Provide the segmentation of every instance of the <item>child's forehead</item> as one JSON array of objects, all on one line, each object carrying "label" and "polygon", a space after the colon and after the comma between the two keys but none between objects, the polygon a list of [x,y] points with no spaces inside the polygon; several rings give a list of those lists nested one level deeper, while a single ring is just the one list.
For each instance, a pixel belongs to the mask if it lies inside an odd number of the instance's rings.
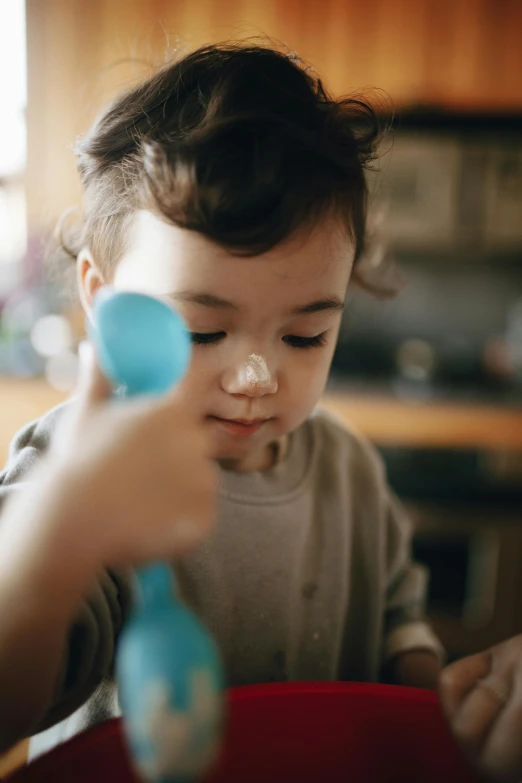
[{"label": "child's forehead", "polygon": [[115,272],[114,282],[117,287],[130,288],[154,295],[167,295],[186,290],[215,295],[225,299],[237,299],[271,295],[272,299],[289,298],[298,301],[316,296],[323,297],[343,297],[349,280],[354,254],[353,245],[333,220],[326,220],[316,225],[312,230],[300,232],[261,256],[239,257],[198,233],[180,228],[143,209],[135,215],[126,250]]}]

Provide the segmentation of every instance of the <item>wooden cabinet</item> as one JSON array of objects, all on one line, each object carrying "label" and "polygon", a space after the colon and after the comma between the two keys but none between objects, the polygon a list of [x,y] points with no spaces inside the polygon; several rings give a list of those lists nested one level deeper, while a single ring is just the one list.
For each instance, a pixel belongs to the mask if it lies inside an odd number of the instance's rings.
[{"label": "wooden cabinet", "polygon": [[422,104],[475,109],[522,109],[522,0],[263,0],[90,0],[27,0],[28,54],[28,214],[30,226],[48,227],[63,208],[78,202],[80,193],[71,146],[76,136],[86,129],[109,95],[149,73],[149,64],[159,64],[179,50],[190,49],[207,42],[256,35],[269,35],[314,65],[336,95],[370,86],[385,89],[397,107]]},{"label": "wooden cabinet", "polygon": [[424,31],[425,53],[424,90],[427,101],[450,106],[488,108],[522,108],[522,88],[520,78],[522,71],[522,48],[519,43],[522,30],[522,3],[517,0],[430,0],[423,3],[426,10]]},{"label": "wooden cabinet", "polygon": [[520,41],[522,30],[522,3],[518,0],[363,0],[302,0],[296,3],[279,0],[277,20],[285,27],[284,40],[288,40],[320,69],[337,93],[370,85],[387,91],[397,106],[413,104],[432,104],[463,108],[522,108],[522,48]]},{"label": "wooden cabinet", "polygon": [[518,143],[506,144],[503,148],[492,151],[487,162],[486,177],[484,190],[485,198],[485,220],[484,233],[486,243],[492,247],[508,248],[513,247],[521,248],[522,244],[522,145]]}]

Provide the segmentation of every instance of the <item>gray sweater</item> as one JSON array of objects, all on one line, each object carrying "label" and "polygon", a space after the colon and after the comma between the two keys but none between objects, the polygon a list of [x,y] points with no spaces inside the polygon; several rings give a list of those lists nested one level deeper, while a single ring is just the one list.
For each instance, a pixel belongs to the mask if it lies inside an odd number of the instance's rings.
[{"label": "gray sweater", "polygon": [[[423,619],[426,584],[426,573],[410,559],[411,528],[399,503],[388,488],[381,460],[371,445],[328,415],[317,412],[290,436],[286,454],[280,463],[264,473],[220,473],[218,524],[213,535],[194,555],[174,564],[182,599],[197,613],[218,641],[229,686],[287,680],[329,680],[376,681],[386,659],[408,649],[428,649],[440,654],[440,645]],[[92,595],[86,597],[70,627],[69,645],[55,699],[39,734],[31,739],[31,753],[33,757],[77,732],[120,711],[112,673],[117,638],[132,601],[131,574],[106,571]],[[64,405],[25,427],[12,443],[8,464],[0,478],[0,499],[13,490],[46,449]]]}]

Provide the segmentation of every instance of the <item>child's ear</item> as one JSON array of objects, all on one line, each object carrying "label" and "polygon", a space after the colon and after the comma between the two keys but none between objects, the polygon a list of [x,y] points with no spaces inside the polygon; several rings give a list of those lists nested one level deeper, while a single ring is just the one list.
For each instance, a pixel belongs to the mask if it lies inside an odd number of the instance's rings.
[{"label": "child's ear", "polygon": [[92,320],[91,313],[93,297],[98,289],[105,284],[103,277],[98,267],[92,254],[88,248],[84,248],[80,252],[77,258],[77,279],[78,289],[82,306],[88,319]]}]

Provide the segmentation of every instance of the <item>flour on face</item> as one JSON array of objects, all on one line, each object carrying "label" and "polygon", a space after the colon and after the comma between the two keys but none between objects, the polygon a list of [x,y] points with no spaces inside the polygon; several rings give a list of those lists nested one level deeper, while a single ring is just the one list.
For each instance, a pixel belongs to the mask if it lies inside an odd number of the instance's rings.
[{"label": "flour on face", "polygon": [[269,386],[271,382],[271,376],[265,359],[263,356],[256,354],[251,354],[248,358],[243,367],[242,370],[246,383],[250,386],[265,387]]}]

